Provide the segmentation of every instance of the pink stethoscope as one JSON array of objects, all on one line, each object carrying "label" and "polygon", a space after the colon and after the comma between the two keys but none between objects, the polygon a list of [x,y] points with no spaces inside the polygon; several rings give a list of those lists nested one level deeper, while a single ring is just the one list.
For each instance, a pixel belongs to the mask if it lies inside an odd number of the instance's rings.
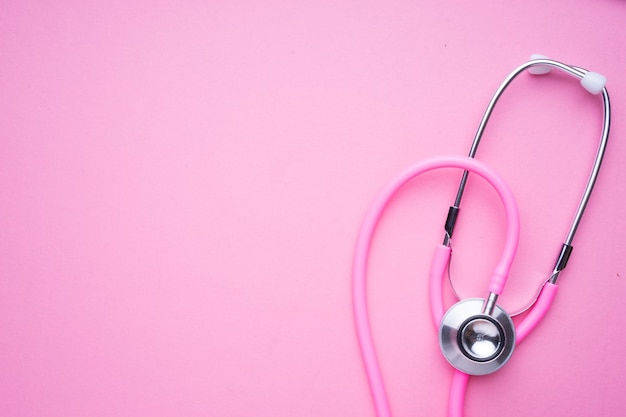
[{"label": "pink stethoscope", "polygon": [[[472,144],[468,157],[457,156],[433,158],[414,165],[402,173],[386,186],[371,205],[360,230],[356,246],[353,264],[353,305],[357,334],[376,412],[378,417],[390,417],[391,413],[374,346],[368,316],[365,285],[369,251],[377,224],[390,200],[401,187],[421,174],[441,168],[459,168],[464,170],[454,204],[450,208],[445,224],[445,236],[442,244],[436,247],[430,271],[429,295],[431,316],[438,335],[440,348],[445,358],[455,369],[449,394],[448,415],[452,417],[463,417],[464,399],[469,376],[490,374],[501,368],[510,358],[516,345],[523,341],[544,317],[556,294],[559,274],[565,268],[573,247],[572,242],[596,181],[606,148],[610,126],[610,106],[605,77],[597,73],[549,59],[540,55],[533,55],[529,61],[515,69],[496,90],[484,114]],[[511,318],[497,303],[498,296],[502,293],[517,250],[520,229],[518,208],[511,190],[501,177],[485,164],[474,159],[483,131],[497,101],[514,78],[525,70],[536,75],[548,73],[554,67],[580,79],[581,85],[592,94],[601,94],[604,108],[603,131],[593,167],[571,226],[551,274],[544,284],[532,308],[524,318],[515,326]],[[451,256],[451,239],[469,172],[482,176],[497,192],[507,216],[506,237],[502,253],[489,281],[488,296],[484,299],[474,298],[461,300],[445,312],[443,298],[443,283]]]}]

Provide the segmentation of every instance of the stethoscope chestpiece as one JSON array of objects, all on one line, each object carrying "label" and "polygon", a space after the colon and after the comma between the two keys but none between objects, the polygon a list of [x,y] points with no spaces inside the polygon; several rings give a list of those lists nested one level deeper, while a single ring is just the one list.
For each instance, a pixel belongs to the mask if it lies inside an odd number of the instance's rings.
[{"label": "stethoscope chestpiece", "polygon": [[503,309],[496,305],[491,306],[487,309],[487,300],[472,298],[463,300],[452,306],[444,316],[439,331],[439,339],[441,351],[449,363],[458,370],[471,375],[484,375],[492,373],[501,368],[510,358],[513,352],[515,344],[515,334],[514,325],[510,317]]}]

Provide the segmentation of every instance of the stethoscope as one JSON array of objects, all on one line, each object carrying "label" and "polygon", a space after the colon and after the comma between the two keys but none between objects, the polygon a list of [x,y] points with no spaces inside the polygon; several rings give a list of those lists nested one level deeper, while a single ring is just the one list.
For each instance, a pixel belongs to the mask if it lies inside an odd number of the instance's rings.
[{"label": "stethoscope", "polygon": [[[353,305],[357,334],[377,416],[390,417],[390,410],[373,342],[368,316],[365,285],[369,250],[377,224],[390,200],[401,187],[421,174],[441,168],[459,168],[464,170],[454,203],[449,209],[444,228],[445,232],[443,243],[436,247],[429,278],[429,292],[431,317],[438,336],[440,348],[445,358],[455,369],[449,396],[449,416],[462,417],[467,383],[470,375],[487,375],[500,369],[511,357],[516,345],[523,341],[545,316],[556,294],[558,276],[566,266],[572,251],[572,243],[596,181],[606,149],[610,126],[610,106],[605,77],[597,73],[549,59],[540,55],[533,55],[530,60],[517,68],[507,77],[493,95],[482,118],[467,157],[454,156],[433,158],[413,165],[389,183],[372,203],[363,222],[357,241],[353,265]],[[486,125],[499,98],[513,79],[526,70],[535,75],[545,74],[556,68],[579,79],[583,87],[592,94],[602,96],[604,118],[600,142],[592,169],[581,199],[552,271],[527,315],[516,326],[508,313],[497,304],[498,297],[502,293],[517,250],[520,229],[519,212],[512,190],[497,173],[485,164],[474,159]],[[488,294],[484,299],[472,298],[459,301],[446,311],[443,299],[443,282],[451,259],[451,239],[470,171],[484,178],[496,191],[503,205],[507,217],[506,236],[502,252],[488,285]]]}]

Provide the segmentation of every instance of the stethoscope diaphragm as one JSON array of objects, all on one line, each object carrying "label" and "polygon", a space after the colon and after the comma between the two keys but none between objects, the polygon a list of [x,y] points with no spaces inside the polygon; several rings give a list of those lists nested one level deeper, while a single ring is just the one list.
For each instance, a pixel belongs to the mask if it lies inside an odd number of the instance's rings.
[{"label": "stethoscope diaphragm", "polygon": [[495,305],[491,314],[486,314],[484,310],[486,301],[477,297],[460,301],[450,308],[444,316],[439,329],[439,340],[441,351],[449,363],[457,369],[471,375],[484,375],[492,373],[501,368],[510,358],[513,352],[515,344],[515,334],[514,325],[509,315],[500,307]]}]

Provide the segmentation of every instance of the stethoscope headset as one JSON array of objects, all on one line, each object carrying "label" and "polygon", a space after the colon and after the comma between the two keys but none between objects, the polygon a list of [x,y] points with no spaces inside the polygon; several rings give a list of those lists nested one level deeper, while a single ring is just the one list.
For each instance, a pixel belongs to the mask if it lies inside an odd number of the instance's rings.
[{"label": "stethoscope headset", "polygon": [[[559,275],[566,266],[573,248],[572,243],[596,181],[606,149],[610,126],[610,106],[605,77],[597,73],[549,59],[540,55],[533,55],[530,60],[517,68],[508,75],[494,94],[485,111],[467,157],[454,156],[433,158],[411,166],[388,184],[370,206],[358,235],[353,264],[353,305],[357,334],[374,404],[378,417],[390,417],[390,409],[373,342],[368,316],[365,285],[369,250],[377,224],[390,200],[401,187],[421,174],[441,168],[459,168],[464,170],[454,203],[450,208],[445,222],[443,243],[436,247],[429,278],[429,288],[431,318],[438,335],[440,348],[445,358],[455,369],[449,396],[449,416],[462,416],[467,383],[470,375],[486,375],[497,371],[510,359],[515,347],[537,326],[547,312],[556,294]],[[581,199],[552,271],[527,315],[516,326],[507,312],[497,304],[498,297],[502,293],[517,250],[520,226],[518,209],[512,191],[500,176],[484,163],[474,159],[485,128],[495,106],[504,91],[517,76],[526,70],[535,75],[546,74],[556,68],[580,80],[581,85],[592,94],[602,96],[604,118],[601,137],[595,160]],[[502,253],[490,279],[486,299],[472,298],[459,301],[446,311],[443,299],[443,281],[449,266],[451,254],[451,240],[470,171],[484,178],[496,191],[503,204],[507,219],[505,240]]]}]

